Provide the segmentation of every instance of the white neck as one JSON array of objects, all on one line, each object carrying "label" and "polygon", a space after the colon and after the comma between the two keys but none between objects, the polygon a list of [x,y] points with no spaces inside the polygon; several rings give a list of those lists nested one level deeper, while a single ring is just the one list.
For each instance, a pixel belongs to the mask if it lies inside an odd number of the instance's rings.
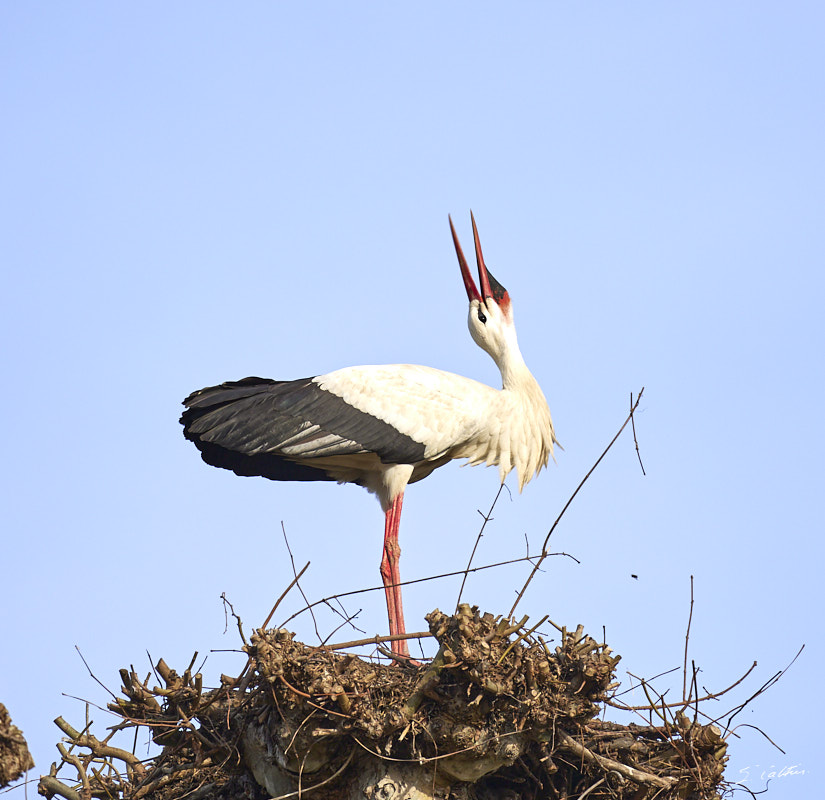
[{"label": "white neck", "polygon": [[529,370],[523,358],[518,345],[515,329],[511,329],[507,342],[507,346],[494,359],[501,373],[503,389],[517,391],[523,387],[525,383],[535,383],[535,380]]}]

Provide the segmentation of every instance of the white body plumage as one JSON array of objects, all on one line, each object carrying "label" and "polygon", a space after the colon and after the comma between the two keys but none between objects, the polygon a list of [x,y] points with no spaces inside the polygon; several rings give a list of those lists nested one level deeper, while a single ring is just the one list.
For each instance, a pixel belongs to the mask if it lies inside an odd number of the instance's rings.
[{"label": "white body plumage", "polygon": [[[554,434],[550,412],[540,387],[522,362],[522,370],[511,370],[508,383],[499,390],[462,376],[424,366],[401,364],[351,367],[313,378],[320,388],[339,397],[351,407],[386,422],[403,435],[424,445],[423,458],[414,462],[406,482],[416,482],[451,459],[467,459],[470,465],[497,465],[502,483],[515,468],[520,490],[546,465],[553,452]],[[352,481],[359,477],[379,498],[385,511],[399,488],[386,486],[388,465],[361,453],[324,459],[328,472],[338,481]],[[294,457],[314,457],[298,445],[291,451]]]}]

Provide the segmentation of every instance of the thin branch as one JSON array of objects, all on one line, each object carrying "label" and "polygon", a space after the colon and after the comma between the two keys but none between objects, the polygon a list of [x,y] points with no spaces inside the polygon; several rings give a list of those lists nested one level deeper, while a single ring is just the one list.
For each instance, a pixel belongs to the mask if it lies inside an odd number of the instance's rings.
[{"label": "thin branch", "polygon": [[91,785],[86,771],[83,766],[80,758],[69,751],[62,743],[58,743],[57,748],[64,762],[68,763],[75,767],[78,775],[78,779],[81,783],[83,788],[80,794],[84,797],[91,797]]},{"label": "thin branch", "polygon": [[480,542],[487,524],[492,518],[492,513],[505,485],[502,483],[498,490],[487,514],[483,515],[483,522],[479,531],[466,568],[463,576],[456,604],[456,612],[458,610],[464,588],[475,554]]},{"label": "thin branch", "polygon": [[[360,611],[360,609],[354,616],[344,616],[343,621],[328,634],[321,644],[326,645],[329,640],[333,636],[342,628],[349,624],[353,627],[354,630],[360,630],[352,624],[352,619],[354,619]],[[341,615],[341,612],[329,603],[326,604],[335,614]]]},{"label": "thin branch", "polygon": [[[297,573],[293,579],[276,601],[264,622],[260,627],[265,630],[275,612],[285,597],[298,582],[309,567],[311,562],[308,561],[301,571]],[[294,561],[293,563],[293,570],[294,568]]]},{"label": "thin branch", "polygon": [[766,739],[784,755],[786,751],[773,741],[762,729],[757,726],[751,724],[745,723],[741,723],[737,726],[737,730],[740,727],[746,727],[755,729],[759,733]]},{"label": "thin branch", "polygon": [[296,570],[294,558],[291,549],[286,532],[284,522],[281,520],[281,526],[285,543],[289,554],[295,579],[295,582],[310,612],[313,622],[315,632],[319,640],[323,643],[323,638],[320,633],[318,627],[317,620],[310,604],[299,582],[299,575]]},{"label": "thin branch", "polygon": [[509,612],[509,616],[512,617],[516,608],[521,600],[534,576],[539,570],[541,564],[547,556],[547,546],[550,538],[567,510],[583,486],[607,454],[631,420],[636,409],[643,395],[644,389],[643,386],[638,395],[635,403],[632,407],[628,416],[616,434],[588,472],[584,477],[568,500],[551,527],[544,541],[540,558],[534,565],[532,570]]},{"label": "thin branch", "polygon": [[[233,604],[228,599],[225,592],[222,592],[219,599],[221,599],[224,605],[225,615],[225,634],[228,629],[228,618],[226,615],[226,608],[228,607],[231,614],[235,619],[239,635],[244,645],[245,646],[249,646],[243,630],[243,624],[239,615],[235,613]],[[188,668],[187,672],[190,670],[197,656],[197,651]]]},{"label": "thin branch", "polygon": [[[397,758],[384,755],[364,745],[356,736],[351,736],[352,740],[356,742],[359,746],[367,752],[383,761],[401,763],[406,763],[422,765],[438,761],[478,749],[478,744],[476,743],[464,748],[435,756],[427,757],[405,758]],[[490,737],[490,741],[494,741],[511,736],[519,736],[523,735],[523,731],[509,731],[504,733],[494,734]]]},{"label": "thin branch", "polygon": [[63,797],[67,800],[82,800],[80,793],[69,787],[52,775],[45,775],[40,778],[39,783],[48,790]]},{"label": "thin branch", "polygon": [[584,798],[599,786],[604,783],[605,779],[606,778],[602,778],[592,785],[579,796],[578,800],[584,800]]},{"label": "thin branch", "polygon": [[[747,671],[735,682],[721,691],[716,693],[708,693],[702,697],[692,701],[700,703],[713,699],[717,699],[730,691],[745,680],[757,665],[755,660]],[[636,706],[630,706],[620,702],[615,702],[615,699],[606,698],[605,702],[609,705],[625,711],[646,711],[650,710],[650,705]],[[669,708],[684,708],[686,704],[684,700],[668,704],[658,707]],[[646,682],[633,675],[643,684]],[[774,681],[779,676],[774,676],[770,681]]]},{"label": "thin branch", "polygon": [[[280,627],[284,627],[295,618],[314,607],[340,598],[378,591],[384,591],[386,587],[382,585],[339,593],[317,600],[294,613],[283,622]],[[533,563],[540,556],[536,555],[529,555],[472,568],[468,572],[475,572],[525,562]],[[390,585],[405,586],[463,575],[467,570],[462,569],[436,575],[404,581]],[[563,556],[580,563],[576,557],[566,552],[546,553],[546,556]]]},{"label": "thin branch", "polygon": [[677,782],[676,778],[664,778],[644,772],[593,752],[585,747],[563,731],[559,730],[558,733],[560,745],[583,759],[597,764],[606,771],[614,771],[638,784],[645,784],[667,789]]},{"label": "thin branch", "polygon": [[82,653],[77,645],[74,646],[79,656],[83,662],[89,674],[104,690],[110,694],[113,699],[117,699],[115,694],[107,687],[94,675]]},{"label": "thin branch", "polygon": [[633,395],[632,391],[630,395],[631,417],[631,423],[634,442],[637,455],[643,475],[643,476],[647,476],[641,459],[640,450],[637,438],[635,426],[635,417],[633,414],[634,405],[633,404]]},{"label": "thin branch", "polygon": [[496,665],[500,665],[509,652],[521,641],[531,634],[546,621],[549,619],[549,615],[545,615],[542,619],[531,628],[520,635],[512,642],[509,645],[504,651],[498,660]]},{"label": "thin branch", "polygon": [[687,666],[689,639],[694,603],[694,576],[690,575],[690,603],[689,616],[685,638],[684,658],[683,667],[683,689],[682,698],[687,702],[688,698],[686,693],[687,689]]},{"label": "thin branch", "polygon": [[351,614],[347,611],[339,598],[335,598],[335,602],[340,606],[340,611],[332,605],[329,606],[334,612],[339,614],[342,618],[346,619],[348,624],[356,631],[362,634],[366,635],[366,630],[360,628],[354,624],[353,620],[356,619],[363,609],[359,609],[356,613]]},{"label": "thin branch", "polygon": [[331,782],[347,768],[355,753],[354,747],[350,752],[347,758],[340,768],[334,773],[324,780],[314,785],[285,794],[270,798],[269,800],[287,800],[288,798],[301,797],[311,791]]},{"label": "thin branch", "polygon": [[[677,666],[661,672],[646,680],[650,683],[655,680],[678,670]],[[612,695],[612,699],[615,699],[629,693],[635,691],[638,687],[631,684],[630,686],[621,692]],[[628,671],[627,674],[632,678],[640,682],[640,684],[643,679]]]},{"label": "thin branch", "polygon": [[81,733],[75,729],[62,717],[58,717],[54,721],[58,728],[66,734],[75,746],[88,747],[95,756],[115,758],[125,763],[142,776],[145,770],[140,760],[133,754],[128,751],[107,744],[101,741],[91,734]]},{"label": "thin branch", "polygon": [[[776,673],[763,684],[757,691],[741,704],[733,710],[725,726],[725,733],[729,730],[732,721],[751,701],[764,692],[779,680],[788,670],[801,654],[805,647],[804,643],[801,648],[785,668]],[[756,666],[756,661],[753,665]]]},{"label": "thin branch", "polygon": [[405,640],[427,638],[432,638],[432,634],[428,631],[422,631],[422,632],[377,636],[345,642],[330,644],[325,644],[315,649],[333,651],[347,649],[355,647],[370,645],[377,645],[383,643]]}]

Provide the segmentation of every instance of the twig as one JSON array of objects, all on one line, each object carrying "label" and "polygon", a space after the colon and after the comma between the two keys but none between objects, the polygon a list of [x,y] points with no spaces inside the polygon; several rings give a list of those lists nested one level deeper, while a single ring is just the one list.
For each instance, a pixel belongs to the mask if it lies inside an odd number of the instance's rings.
[{"label": "twig", "polygon": [[324,644],[315,649],[334,651],[369,645],[377,645],[382,643],[413,639],[431,638],[432,634],[428,631],[380,636],[376,636],[363,639],[331,644]]},{"label": "twig", "polygon": [[312,695],[306,693],[298,689],[288,682],[286,678],[281,674],[277,676],[280,681],[289,689],[294,693],[307,699],[311,699]]},{"label": "twig", "polygon": [[737,730],[740,727],[746,727],[755,729],[758,732],[783,754],[786,754],[786,751],[777,744],[762,730],[757,726],[751,724],[745,723],[741,723],[737,726]]},{"label": "twig", "polygon": [[[713,699],[717,699],[730,691],[745,680],[748,676],[757,666],[757,662],[755,660],[747,671],[735,682],[721,691],[716,693],[708,693],[702,697],[692,701],[695,703],[701,703]],[[646,711],[650,710],[649,705],[639,706],[630,706],[620,702],[615,702],[614,699],[606,698],[605,702],[609,705],[624,711]],[[676,702],[667,704],[659,707],[668,708],[684,708],[686,704],[683,700]],[[775,675],[769,683],[778,679]],[[660,674],[663,675],[675,670],[670,670]],[[645,682],[637,677],[643,684]],[[712,722],[718,722],[718,718]]]},{"label": "twig", "polygon": [[366,630],[360,628],[352,622],[361,614],[362,608],[353,614],[350,614],[345,608],[340,599],[335,598],[335,602],[340,606],[340,610],[330,603],[329,606],[333,612],[339,614],[350,626],[354,630],[366,636]]},{"label": "twig", "polygon": [[[280,627],[283,627],[301,614],[317,606],[339,598],[378,591],[384,591],[384,584],[377,586],[344,592],[329,596],[316,601],[295,612],[291,616],[284,620]],[[525,556],[472,568],[468,571],[472,573],[476,572],[524,562],[532,562],[540,556],[534,555]],[[404,581],[393,585],[404,586],[463,575],[468,570],[457,570],[451,572]],[[546,553],[547,556],[563,556],[580,563],[578,559],[566,552]]]},{"label": "twig", "polygon": [[89,674],[104,690],[110,694],[113,699],[116,699],[116,695],[97,678],[94,674],[90,668],[78,646],[75,644],[75,648],[79,656],[83,662]]},{"label": "twig", "polygon": [[314,785],[285,794],[270,798],[268,800],[286,800],[293,797],[300,797],[332,781],[346,769],[353,757],[356,750],[352,749],[347,758],[340,768],[334,773],[324,780]]},{"label": "twig", "polygon": [[[310,566],[310,562],[307,562],[300,572],[296,574],[291,582],[278,598],[266,619],[260,629],[265,630],[267,626],[279,605],[289,592],[298,582],[301,577]],[[220,596],[224,601],[230,607],[232,614],[236,617],[239,633],[245,647],[249,647],[247,641],[243,632],[241,618],[235,614],[233,605],[227,600],[224,593]],[[233,686],[239,686],[241,681],[252,661],[251,656],[248,656],[244,666],[236,678],[234,679]],[[215,701],[211,701],[206,706],[210,705]],[[293,562],[293,572],[294,570],[294,560]]]},{"label": "twig", "polygon": [[[314,708],[302,721],[298,726],[293,733],[289,743],[284,749],[284,754],[288,754],[292,748],[299,733],[304,726],[316,713],[318,709]],[[294,755],[298,756],[297,750]]]},{"label": "twig", "polygon": [[497,662],[497,666],[501,663],[510,651],[522,640],[531,634],[546,621],[549,619],[549,615],[545,615],[542,619],[531,628],[520,635],[506,648]]},{"label": "twig", "polygon": [[91,797],[91,788],[88,776],[79,757],[69,752],[63,743],[58,743],[57,748],[63,760],[75,767],[78,775],[78,779],[82,785],[82,789],[81,796],[86,797]]},{"label": "twig", "polygon": [[409,696],[401,711],[402,716],[408,720],[412,720],[430,686],[436,681],[445,664],[445,657],[446,646],[442,644],[437,653],[418,681],[414,689]]},{"label": "twig", "polygon": [[606,771],[614,771],[638,784],[646,784],[666,789],[671,787],[678,780],[670,777],[665,778],[644,772],[593,752],[585,747],[563,731],[559,730],[558,734],[560,745],[585,760],[595,763]]},{"label": "twig", "polygon": [[646,473],[642,461],[638,442],[636,434],[635,423],[635,417],[633,413],[634,408],[633,401],[633,395],[632,391],[630,395],[631,415],[631,423],[634,442],[637,455],[643,475],[646,476]]},{"label": "twig", "polygon": [[[364,745],[356,736],[351,736],[352,740],[356,742],[359,746],[367,752],[383,761],[399,763],[408,763],[422,765],[452,757],[467,752],[475,750],[479,745],[476,743],[462,749],[434,756],[427,757],[405,758],[397,758],[384,755]],[[503,733],[495,734],[490,737],[490,741],[494,741],[512,736],[523,736],[523,731],[509,731]]]},{"label": "twig", "polygon": [[694,604],[694,576],[690,575],[690,603],[689,616],[685,638],[684,658],[683,667],[683,689],[682,698],[686,703],[688,699],[686,692],[687,690],[687,665],[688,655],[689,637],[692,619]]},{"label": "twig", "polygon": [[330,632],[323,640],[322,644],[326,645],[330,638],[336,634],[337,632],[348,624],[350,624],[355,630],[359,630],[352,624],[352,620],[360,611],[351,617],[349,616],[343,616],[339,610],[329,603],[325,604],[336,614],[343,617],[343,621]]},{"label": "twig", "polygon": [[483,515],[483,521],[468,561],[462,580],[456,604],[456,613],[460,604],[463,591],[472,562],[487,524],[492,518],[492,513],[505,485],[503,482],[498,490],[487,514]]},{"label": "twig", "polygon": [[[664,694],[659,694],[657,691],[658,698],[661,702],[662,711],[659,710],[659,703],[653,701],[648,691],[648,687],[646,682],[642,679],[641,686],[648,701],[648,705],[647,708],[652,712],[657,714],[664,724],[665,728],[668,729],[669,725],[667,718],[664,713],[668,708],[664,701]],[[651,724],[652,722],[652,713],[651,715]]]},{"label": "twig", "polygon": [[[798,652],[785,668],[776,673],[763,684],[757,691],[741,704],[733,710],[725,726],[725,733],[730,729],[730,725],[732,721],[750,702],[769,688],[779,680],[787,671],[797,659],[804,649],[804,643]],[[756,666],[756,661],[753,665]]]},{"label": "twig", "polygon": [[[239,615],[235,613],[233,604],[228,599],[223,591],[219,598],[224,602],[225,616],[225,634],[228,628],[228,619],[226,616],[226,607],[228,607],[232,616],[235,618],[238,631],[244,646],[249,646],[243,630],[243,624]],[[196,652],[186,672],[190,670],[197,656],[197,652]]]},{"label": "twig", "polygon": [[421,666],[420,662],[409,656],[393,652],[387,649],[380,644],[376,644],[376,649],[380,655],[400,665],[408,667],[417,667]]},{"label": "twig", "polygon": [[567,510],[583,486],[607,454],[632,418],[635,411],[643,395],[644,389],[643,386],[638,395],[635,403],[632,407],[628,416],[616,434],[588,472],[581,481],[564,506],[551,527],[544,541],[541,554],[518,595],[510,611],[508,616],[512,617],[516,608],[524,595],[529,585],[543,561],[548,556],[547,547],[550,538]]},{"label": "twig", "polygon": [[79,696],[73,695],[62,691],[61,696],[84,703],[96,709],[105,713],[111,713],[108,709],[84,698]]},{"label": "twig", "polygon": [[[678,667],[674,667],[663,671],[646,680],[651,683],[655,680],[678,670]],[[623,695],[635,691],[638,687],[631,684],[630,686],[621,692],[612,695],[612,699],[615,699]],[[641,682],[642,679],[628,671],[627,674],[632,678]]]},{"label": "twig", "polygon": [[54,721],[58,728],[66,734],[74,745],[89,748],[96,757],[104,757],[115,758],[123,762],[138,775],[142,777],[145,773],[145,768],[138,757],[131,752],[106,744],[91,734],[81,733],[75,729],[63,717],[58,717]]},{"label": "twig", "polygon": [[275,612],[285,597],[298,582],[309,567],[311,562],[308,561],[299,573],[297,573],[293,579],[276,601],[264,622],[260,627],[265,630]]},{"label": "twig", "polygon": [[320,633],[318,627],[317,620],[306,596],[299,582],[299,576],[296,570],[294,558],[291,549],[286,532],[284,522],[281,520],[281,526],[284,539],[290,558],[294,575],[295,575],[295,582],[308,608],[310,608],[310,612],[313,622],[315,632],[319,640],[323,643],[323,638]]},{"label": "twig", "polygon": [[82,800],[81,794],[74,790],[52,775],[45,775],[40,778],[39,784],[52,793],[57,794],[69,800]]},{"label": "twig", "polygon": [[579,796],[578,800],[584,800],[584,798],[604,782],[606,778],[602,778],[592,785]]},{"label": "twig", "polygon": [[[697,699],[699,695],[698,678],[699,668],[696,666],[695,661],[691,658],[692,673],[691,688],[688,697],[688,704],[690,701],[690,697],[694,695]],[[694,706],[694,717],[693,722],[697,724],[700,711],[698,702],[696,702]]]},{"label": "twig", "polygon": [[[185,777],[194,776],[203,764],[198,767],[186,767],[174,769],[173,771],[153,779],[136,791],[129,797],[139,800],[151,793],[158,792],[162,788]],[[192,797],[197,795],[187,794],[186,797]]]}]

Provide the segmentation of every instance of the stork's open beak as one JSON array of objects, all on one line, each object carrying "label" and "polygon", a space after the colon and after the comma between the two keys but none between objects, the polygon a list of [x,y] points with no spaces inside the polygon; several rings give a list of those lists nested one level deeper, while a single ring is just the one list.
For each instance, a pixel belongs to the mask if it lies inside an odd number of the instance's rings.
[{"label": "stork's open beak", "polygon": [[470,301],[475,299],[480,303],[489,298],[493,298],[496,302],[500,302],[507,293],[505,288],[497,282],[487,269],[484,260],[474,216],[471,211],[471,216],[477,265],[481,291],[478,290],[471,274],[451,219],[449,218],[450,227],[467,295]]}]

